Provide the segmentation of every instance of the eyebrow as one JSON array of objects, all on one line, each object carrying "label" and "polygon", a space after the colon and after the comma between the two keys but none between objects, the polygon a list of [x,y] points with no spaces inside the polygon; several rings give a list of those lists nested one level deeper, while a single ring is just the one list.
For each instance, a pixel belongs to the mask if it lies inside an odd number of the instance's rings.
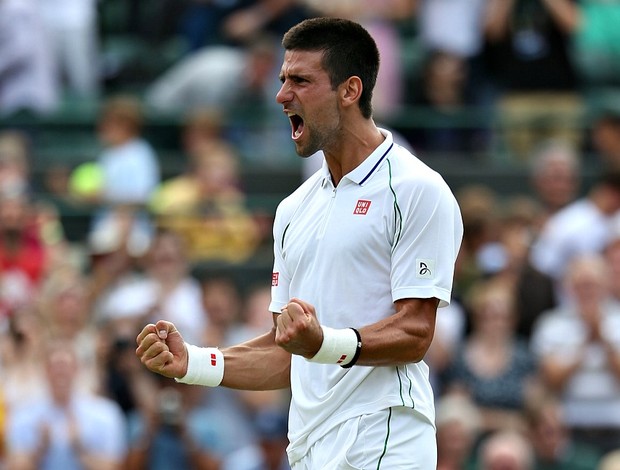
[{"label": "eyebrow", "polygon": [[[305,75],[296,73],[288,73],[288,78],[293,80],[295,81],[304,80],[309,81],[310,79],[308,74]],[[280,82],[284,82],[285,80],[285,75],[282,71],[279,75]]]}]

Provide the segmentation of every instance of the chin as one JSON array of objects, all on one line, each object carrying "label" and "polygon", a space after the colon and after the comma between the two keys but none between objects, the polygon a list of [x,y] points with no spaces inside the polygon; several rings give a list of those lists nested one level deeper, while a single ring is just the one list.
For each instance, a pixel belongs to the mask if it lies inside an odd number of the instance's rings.
[{"label": "chin", "polygon": [[314,146],[303,145],[298,142],[295,142],[296,152],[300,157],[306,158],[311,156],[320,150]]}]

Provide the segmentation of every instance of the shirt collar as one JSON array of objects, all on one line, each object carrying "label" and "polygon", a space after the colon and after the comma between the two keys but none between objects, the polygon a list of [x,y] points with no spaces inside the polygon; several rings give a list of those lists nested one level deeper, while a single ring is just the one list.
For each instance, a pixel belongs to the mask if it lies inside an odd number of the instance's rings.
[{"label": "shirt collar", "polygon": [[[385,139],[362,163],[343,177],[359,185],[363,185],[372,175],[377,169],[391,149],[394,143],[392,133],[386,129],[379,128],[379,131],[384,135]],[[331,176],[325,159],[323,159],[322,169],[323,185],[328,181],[331,181]]]}]

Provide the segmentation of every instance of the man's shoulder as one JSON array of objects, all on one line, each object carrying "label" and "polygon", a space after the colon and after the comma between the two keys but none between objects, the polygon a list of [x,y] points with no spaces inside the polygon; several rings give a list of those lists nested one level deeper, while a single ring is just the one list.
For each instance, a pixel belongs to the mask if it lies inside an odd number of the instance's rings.
[{"label": "man's shoulder", "polygon": [[448,187],[440,173],[419,158],[409,150],[395,143],[394,147],[388,156],[387,163],[390,174],[392,180],[406,184],[414,184],[419,187],[432,186]]}]

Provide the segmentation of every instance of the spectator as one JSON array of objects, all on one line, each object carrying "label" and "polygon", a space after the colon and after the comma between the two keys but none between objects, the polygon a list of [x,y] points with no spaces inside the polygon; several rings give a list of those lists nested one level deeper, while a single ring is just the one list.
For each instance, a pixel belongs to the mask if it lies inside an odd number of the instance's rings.
[{"label": "spectator", "polygon": [[497,110],[499,114],[501,136],[510,156],[522,161],[528,157],[537,143],[548,138],[562,138],[579,148],[584,137],[578,125],[583,109],[582,99],[577,89],[577,78],[569,54],[570,34],[565,30],[564,18],[554,6],[558,1],[507,0],[492,0],[487,3],[484,24],[486,44],[485,57],[489,71],[498,89]]},{"label": "spectator", "polygon": [[88,234],[86,249],[88,258],[89,280],[89,297],[96,320],[104,318],[110,310],[109,304],[115,292],[119,289],[141,279],[139,261],[149,247],[151,240],[136,230],[132,230],[133,219],[132,215],[118,212],[97,230]]},{"label": "spectator", "polygon": [[557,303],[553,280],[547,275],[541,272],[530,263],[529,256],[532,242],[536,236],[542,211],[537,202],[528,196],[517,195],[504,200],[498,218],[497,238],[495,242],[488,243],[480,252],[479,259],[483,260],[482,265],[487,267],[487,275],[502,279],[514,290],[517,327],[517,333],[525,339],[529,338],[533,322],[543,311],[555,307]]},{"label": "spectator", "polygon": [[182,151],[190,164],[192,164],[194,157],[198,156],[204,151],[211,148],[226,145],[228,141],[225,134],[226,120],[223,110],[216,108],[205,107],[203,108],[199,107],[187,113],[183,117],[180,145]]},{"label": "spectator", "polygon": [[99,53],[97,22],[97,0],[67,0],[52,2],[44,0],[36,0],[37,8],[41,13],[42,19],[49,34],[52,51],[56,56],[59,67],[60,76],[66,78],[67,83],[66,90],[83,99],[96,98],[99,92],[99,75],[101,63]]},{"label": "spectator", "polygon": [[8,410],[45,397],[45,382],[41,360],[44,353],[44,344],[46,333],[43,322],[35,304],[19,309],[10,317],[0,338],[2,390],[3,399]]},{"label": "spectator", "polygon": [[[26,133],[15,130],[0,131],[0,193],[9,198],[18,198],[25,197],[29,199],[35,193],[31,179],[31,142]],[[31,234],[40,241],[47,256],[47,269],[53,269],[58,265],[70,261],[70,256],[59,214],[56,206],[45,201],[38,199],[29,204],[28,216]]]},{"label": "spectator", "polygon": [[465,242],[459,256],[458,273],[462,285],[460,295],[465,297],[469,288],[477,280],[491,278],[501,279],[515,295],[515,316],[517,323],[517,333],[525,338],[529,336],[532,321],[544,310],[556,305],[554,286],[551,278],[534,267],[529,260],[529,254],[532,241],[536,235],[541,211],[537,202],[528,196],[518,194],[502,200],[487,187],[472,186],[463,189],[459,194],[465,225]]},{"label": "spectator", "polygon": [[450,52],[437,50],[428,52],[422,65],[422,72],[414,88],[418,90],[411,99],[413,106],[419,106],[426,115],[429,124],[424,123],[406,134],[415,148],[431,156],[442,157],[474,158],[486,151],[489,138],[486,123],[480,121],[472,111],[475,104],[469,93],[468,86],[470,70],[469,65],[462,57]]},{"label": "spectator", "polygon": [[0,133],[0,187],[4,194],[14,194],[25,193],[32,189],[30,179],[30,142],[25,133],[17,131],[5,130]]},{"label": "spectator", "polygon": [[302,2],[320,15],[346,18],[360,23],[367,29],[376,40],[381,58],[381,68],[377,77],[377,83],[373,93],[373,111],[378,121],[385,120],[401,110],[405,92],[405,71],[402,64],[403,51],[404,47],[398,25],[403,21],[411,21],[414,11],[414,3],[410,0],[388,0],[340,1],[336,2],[323,0],[304,0]]},{"label": "spectator", "polygon": [[92,321],[92,314],[89,303],[87,281],[78,271],[70,267],[56,269],[47,276],[43,282],[37,297],[38,307],[44,332],[44,339],[71,345],[75,350],[82,367],[79,375],[74,378],[75,386],[83,390],[91,392],[97,392],[101,390],[100,376],[101,372],[97,363],[97,346],[99,333]]},{"label": "spectator", "polygon": [[166,230],[158,230],[143,262],[144,273],[130,282],[120,286],[108,297],[105,307],[100,313],[105,320],[129,319],[134,325],[150,321],[154,318],[164,318],[184,326],[193,342],[200,344],[207,326],[207,316],[203,307],[201,286],[196,278],[191,274],[189,262],[183,241],[176,233]]},{"label": "spectator", "polygon": [[499,431],[488,437],[481,445],[480,450],[479,466],[480,470],[534,470],[534,466],[533,451],[527,439],[520,433],[513,431]]},{"label": "spectator", "polygon": [[473,59],[481,52],[483,39],[482,34],[482,23],[485,4],[483,0],[468,1],[462,0],[458,1],[448,0],[420,0],[419,9],[416,19],[418,24],[420,37],[426,50],[431,51],[440,51],[457,56],[468,62]]},{"label": "spectator", "polygon": [[163,470],[174,469],[217,470],[222,457],[227,450],[226,446],[234,435],[233,430],[229,428],[229,422],[215,411],[205,408],[202,404],[203,395],[208,392],[204,388],[183,386],[170,379],[154,378],[154,386],[150,393],[154,398],[148,406],[134,411],[129,418],[129,452],[124,468],[128,470]]},{"label": "spectator", "polygon": [[1,0],[0,5],[0,80],[2,84],[0,88],[0,115],[11,115],[21,111],[44,114],[56,111],[60,97],[59,79],[50,43],[40,13],[34,0]]},{"label": "spectator", "polygon": [[[241,287],[232,275],[215,271],[205,276],[202,281],[203,299],[203,304],[208,316],[209,322],[203,344],[215,344],[219,347],[224,347],[231,344],[238,332],[237,328],[241,325],[244,302]],[[236,430],[236,450],[255,443],[257,438],[253,425],[254,414],[263,406],[272,406],[276,403],[280,404],[282,395],[279,390],[253,392],[219,387],[210,390],[208,406],[215,408],[226,414],[227,420]]]},{"label": "spectator", "polygon": [[556,292],[560,302],[563,298],[561,283],[567,264],[576,256],[591,253],[601,252],[608,240],[610,233],[610,224],[613,216],[620,208],[620,174],[614,173],[609,173],[601,176],[590,189],[586,196],[579,198],[563,208],[550,217],[542,228],[541,232],[532,247],[530,258],[532,265],[540,271],[550,276],[556,284]]},{"label": "spectator", "polygon": [[181,59],[157,78],[145,89],[145,99],[147,104],[155,110],[167,112],[187,113],[194,109],[207,107],[211,108],[226,109],[235,94],[241,87],[241,79],[247,63],[247,57],[243,49],[230,46],[215,46],[199,50]]},{"label": "spectator", "polygon": [[286,151],[290,130],[283,123],[281,111],[273,97],[277,92],[276,85],[279,71],[278,66],[277,44],[271,36],[259,36],[246,46],[247,55],[242,84],[232,97],[228,113],[229,131],[230,138],[238,150],[243,161],[253,165],[263,166],[268,165],[278,169],[284,164],[292,165],[295,161],[289,159],[290,153]]},{"label": "spectator", "polygon": [[536,470],[590,470],[595,468],[600,457],[599,453],[593,448],[574,441],[571,436],[565,422],[564,415],[560,401],[554,396],[546,392],[542,392],[529,400],[526,409],[526,415],[528,427],[528,436],[534,452],[535,466]]},{"label": "spectator", "polygon": [[105,237],[114,231],[119,219],[123,219],[124,230],[128,230],[128,240],[137,242],[132,245],[136,255],[141,255],[146,251],[153,231],[152,223],[146,208],[150,198],[160,181],[160,170],[157,156],[151,144],[142,137],[143,125],[143,113],[140,101],[132,96],[114,96],[104,102],[98,117],[98,136],[104,147],[103,151],[99,154],[95,163],[100,176],[100,189],[93,194],[88,197],[102,206],[93,219],[90,236],[97,237]]},{"label": "spectator", "polygon": [[[248,420],[252,422],[252,427],[258,426],[258,430],[254,429],[255,441],[250,448],[254,449],[261,448],[261,439],[263,431],[267,434],[264,444],[269,449],[276,450],[278,443],[282,445],[281,430],[276,425],[283,424],[281,418],[277,418],[288,405],[290,397],[289,390],[276,390],[252,391],[236,390],[232,394],[249,417]],[[260,284],[251,286],[243,298],[239,321],[229,328],[230,332],[227,340],[229,344],[240,344],[270,330],[273,326],[273,320],[269,313],[268,308],[271,297],[271,286]],[[214,307],[213,294],[207,296],[206,302]],[[240,456],[244,456],[246,452],[241,452]]]},{"label": "spectator", "polygon": [[576,3],[569,0],[551,1],[545,0],[549,7],[557,16],[562,18],[563,28],[570,34],[571,42],[571,56],[577,73],[587,91],[603,87],[612,87],[620,84],[620,69],[618,65],[620,57],[620,50],[618,46],[620,42],[620,34],[617,25],[620,20],[620,5],[616,2],[612,2],[597,0],[584,0]]},{"label": "spectator", "polygon": [[457,262],[455,277],[457,298],[464,296],[469,289],[476,281],[485,277],[488,272],[497,269],[496,260],[489,266],[488,259],[481,256],[491,244],[496,243],[498,231],[500,201],[499,196],[491,187],[480,184],[469,184],[460,189],[456,194],[461,210],[464,227],[463,241]]},{"label": "spectator", "polygon": [[298,2],[294,0],[218,0],[211,2],[205,2],[198,0],[190,0],[181,18],[180,27],[180,35],[186,40],[190,52],[206,47],[224,44],[229,45],[237,45],[241,43],[246,43],[259,33],[268,33],[280,37],[292,26],[298,22],[313,15]]},{"label": "spectator", "polygon": [[436,418],[438,455],[437,470],[462,470],[473,465],[475,449],[480,436],[481,424],[481,418],[478,408],[468,397],[459,395],[444,395],[436,402]]},{"label": "spectator", "polygon": [[250,287],[247,293],[244,297],[240,321],[238,325],[231,330],[230,344],[239,344],[267,331],[273,327],[273,321],[271,315],[269,315],[268,308],[271,296],[271,286],[266,284],[261,283]]},{"label": "spectator", "polygon": [[229,124],[228,135],[238,150],[242,158],[254,164],[279,166],[289,154],[277,149],[286,147],[289,131],[281,112],[273,98],[274,92],[274,80],[278,73],[276,48],[277,44],[272,37],[259,35],[243,46],[215,46],[202,49],[178,62],[150,85],[145,94],[147,103],[155,109],[171,112],[190,113],[199,108],[211,108],[225,110],[224,117]]},{"label": "spectator", "polygon": [[544,314],[534,327],[531,343],[531,348],[539,360],[541,376],[545,384],[561,397],[566,416],[566,422],[575,440],[592,445],[604,452],[617,445],[620,438],[620,304],[612,299],[609,288],[610,270],[604,259],[598,254],[577,256],[569,263],[564,279],[567,295],[566,303]]},{"label": "spectator", "polygon": [[446,393],[464,393],[470,396],[481,412],[481,432],[486,434],[508,428],[520,430],[524,429],[522,410],[529,388],[534,382],[537,372],[537,365],[525,342],[516,335],[516,322],[514,306],[514,294],[509,285],[497,280],[491,280],[478,284],[470,290],[467,305],[471,315],[471,331],[454,356],[454,360],[446,372]]},{"label": "spectator", "polygon": [[581,179],[581,167],[576,148],[568,142],[557,140],[550,140],[541,143],[535,148],[530,158],[529,182],[537,200],[542,206],[544,213],[539,225],[543,224],[548,218],[575,200],[579,194]]},{"label": "spectator", "polygon": [[455,360],[455,355],[464,341],[467,327],[467,317],[466,312],[461,302],[456,299],[452,299],[450,305],[445,307],[436,318],[435,330],[432,342],[428,351],[425,357],[425,361],[429,366],[429,371],[431,382],[435,396],[438,397],[442,395],[444,391],[444,384],[442,378],[446,371]]},{"label": "spectator", "polygon": [[601,93],[599,99],[600,103],[595,105],[592,114],[591,131],[591,137],[595,160],[609,171],[620,171],[620,94],[616,93]]},{"label": "spectator", "polygon": [[607,262],[611,272],[610,279],[610,287],[612,296],[616,301],[620,302],[620,215],[614,216],[609,241],[603,250],[603,254]]},{"label": "spectator", "polygon": [[153,393],[152,376],[140,368],[140,362],[136,361],[133,337],[136,329],[134,324],[130,321],[122,320],[111,320],[97,323],[100,334],[98,338],[97,350],[98,367],[101,372],[101,393],[116,402],[127,417],[134,411],[148,407],[153,399]]},{"label": "spectator", "polygon": [[225,275],[219,275],[215,273],[207,277],[202,280],[202,293],[203,304],[209,319],[209,327],[206,332],[206,336],[203,341],[204,344],[214,344],[223,347],[231,344],[232,338],[241,320],[241,314],[243,306],[243,301],[240,288],[236,281],[232,277]]},{"label": "spectator", "polygon": [[204,149],[193,157],[191,173],[165,181],[153,197],[152,208],[153,212],[158,215],[159,224],[181,235],[186,241],[188,248],[188,255],[192,260],[211,261],[240,262],[247,260],[254,252],[261,241],[262,233],[259,225],[246,205],[246,197],[240,186],[239,163],[233,149],[227,145],[215,145]]},{"label": "spectator", "polygon": [[81,392],[75,385],[75,379],[79,373],[80,363],[72,347],[67,344],[52,343],[44,356],[46,376],[50,394],[44,398],[12,410],[8,427],[8,467],[14,469],[78,469],[82,468],[103,469],[120,469],[125,455],[126,446],[124,438],[125,423],[122,413],[115,403],[105,398]]},{"label": "spectator", "polygon": [[0,279],[0,308],[5,315],[10,315],[13,310],[21,306],[29,304],[32,300],[48,267],[48,258],[46,250],[37,230],[33,216],[33,207],[28,197],[23,193],[16,194],[0,194],[0,271],[2,275]]},{"label": "spectator", "polygon": [[247,446],[232,453],[223,461],[222,470],[291,470],[286,455],[286,448],[288,444],[287,433],[287,414],[281,410],[264,409],[258,412],[253,423],[257,437],[257,442],[251,446]]},{"label": "spectator", "polygon": [[147,203],[160,178],[160,172],[158,158],[151,144],[142,137],[144,115],[140,101],[132,96],[114,96],[105,101],[99,115],[98,122],[98,136],[105,148],[97,159],[103,173],[103,185],[100,196],[102,203],[108,205],[126,205],[142,207]]}]

